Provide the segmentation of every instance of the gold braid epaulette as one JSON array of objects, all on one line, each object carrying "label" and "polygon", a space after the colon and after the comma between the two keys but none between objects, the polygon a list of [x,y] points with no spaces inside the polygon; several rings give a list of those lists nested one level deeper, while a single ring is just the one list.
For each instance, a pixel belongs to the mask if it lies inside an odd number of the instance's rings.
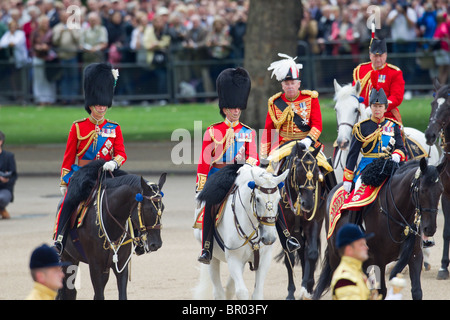
[{"label": "gold braid epaulette", "polygon": [[272,107],[273,107],[273,105],[274,101],[282,95],[282,91],[270,97],[268,101],[268,111],[276,129],[279,129],[284,122],[285,122],[288,115],[291,116],[287,119],[293,119],[294,115],[294,111],[290,108],[285,108],[279,119],[277,119]]},{"label": "gold braid epaulette", "polygon": [[301,94],[304,95],[308,95],[312,97],[310,98],[318,98],[319,94],[317,91],[313,90],[301,90]]}]

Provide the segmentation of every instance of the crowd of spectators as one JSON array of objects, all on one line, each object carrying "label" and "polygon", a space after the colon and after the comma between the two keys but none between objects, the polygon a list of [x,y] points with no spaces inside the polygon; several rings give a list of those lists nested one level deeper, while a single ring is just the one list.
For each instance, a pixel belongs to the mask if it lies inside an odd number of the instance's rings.
[{"label": "crowd of spectators", "polygon": [[[249,0],[22,0],[3,0],[0,4],[0,60],[9,61],[10,66],[0,65],[1,72],[6,70],[11,77],[6,80],[14,92],[23,77],[23,65],[32,64],[32,88],[35,102],[39,104],[54,104],[57,96],[62,103],[72,104],[81,93],[81,70],[84,65],[94,62],[108,61],[113,65],[122,64],[120,86],[115,90],[118,95],[164,94],[168,92],[168,83],[176,83],[174,90],[188,96],[193,96],[197,93],[214,91],[216,77],[223,68],[230,66],[229,62],[244,57],[244,39]],[[448,40],[450,36],[449,0],[371,0],[303,0],[304,12],[298,31],[298,39],[307,44],[307,49],[314,55],[363,54],[367,52],[371,34],[366,22],[372,13],[367,8],[374,4],[380,9],[382,28],[376,34],[393,40],[390,52],[414,52],[418,50],[431,50],[435,52],[432,63],[423,61],[422,67],[430,69],[430,73],[435,72],[443,83],[447,82],[450,64]],[[444,40],[432,46],[428,43],[421,45],[411,41],[419,38],[432,38]],[[167,62],[170,57],[175,67],[172,81],[168,81]],[[412,67],[398,60],[399,67],[407,69]],[[211,59],[215,63],[203,64],[197,62]],[[303,54],[304,47],[299,46],[299,53]]]}]

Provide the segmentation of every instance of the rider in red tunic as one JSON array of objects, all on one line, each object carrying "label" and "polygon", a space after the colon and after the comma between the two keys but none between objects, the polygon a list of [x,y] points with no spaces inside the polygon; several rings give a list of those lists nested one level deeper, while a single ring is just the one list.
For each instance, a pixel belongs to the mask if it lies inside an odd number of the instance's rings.
[{"label": "rider in red tunic", "polygon": [[55,228],[55,248],[62,254],[69,217],[79,204],[73,200],[81,190],[75,190],[68,188],[72,175],[81,167],[94,160],[102,159],[106,161],[102,169],[106,171],[114,171],[124,164],[127,158],[121,129],[118,123],[104,118],[107,109],[111,107],[115,85],[118,75],[118,70],[112,70],[110,64],[95,63],[86,67],[84,75],[85,109],[90,117],[73,122],[70,130],[64,155],[61,171],[60,189],[64,198],[57,216]]},{"label": "rider in red tunic", "polygon": [[357,66],[353,72],[353,85],[359,80],[361,84],[361,95],[364,99],[365,108],[370,107],[369,102],[369,98],[372,88],[383,89],[388,99],[388,108],[384,116],[402,123],[401,116],[398,108],[403,101],[405,85],[402,71],[397,67],[391,64],[386,63],[387,55],[387,48],[385,39],[380,40],[373,38],[370,47],[370,62],[363,63]]},{"label": "rider in red tunic", "polygon": [[[249,127],[239,122],[241,111],[246,109],[248,97],[251,86],[251,81],[247,71],[242,68],[233,69],[229,68],[221,72],[217,79],[217,87],[219,102],[220,114],[226,119],[222,122],[211,125],[207,128],[203,138],[202,150],[199,161],[197,170],[196,191],[197,193],[202,191],[208,178],[209,177],[228,165],[238,163],[247,163],[255,166],[259,165],[259,159],[257,151],[256,138],[255,131]],[[202,226],[202,252],[198,259],[199,262],[209,264],[212,257],[213,243],[213,219],[212,204],[206,201],[203,217]],[[220,186],[223,188],[228,188],[228,186]],[[216,186],[210,186],[214,189]]]}]

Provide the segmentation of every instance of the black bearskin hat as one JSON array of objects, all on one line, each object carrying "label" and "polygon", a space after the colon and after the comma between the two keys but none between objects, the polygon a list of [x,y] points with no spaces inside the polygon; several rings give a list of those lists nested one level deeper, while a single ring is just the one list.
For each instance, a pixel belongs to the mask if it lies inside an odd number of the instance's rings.
[{"label": "black bearskin hat", "polygon": [[247,106],[247,102],[251,87],[251,81],[248,72],[243,68],[237,67],[239,68],[229,68],[222,71],[219,75],[216,81],[217,93],[218,93],[220,114],[225,118],[225,114],[223,112],[223,108],[238,108],[242,110],[245,110]]},{"label": "black bearskin hat", "polygon": [[84,73],[84,84],[85,106],[86,111],[90,114],[91,113],[90,106],[101,105],[110,108],[112,104],[115,82],[115,78],[113,74],[111,65],[106,63],[92,63],[85,68]]},{"label": "black bearskin hat", "polygon": [[386,95],[383,89],[381,87],[378,91],[374,88],[373,88],[370,94],[369,99],[369,103],[370,105],[375,103],[384,104],[387,108],[388,102],[388,100]]}]

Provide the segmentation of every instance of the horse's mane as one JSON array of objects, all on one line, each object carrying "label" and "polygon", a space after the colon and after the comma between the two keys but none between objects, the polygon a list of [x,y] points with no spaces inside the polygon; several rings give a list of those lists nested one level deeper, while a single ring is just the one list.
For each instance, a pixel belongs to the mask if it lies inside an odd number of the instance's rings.
[{"label": "horse's mane", "polygon": [[121,176],[110,179],[106,179],[103,184],[108,188],[115,188],[123,185],[127,185],[140,188],[141,184],[141,176],[140,176],[133,174],[128,174]]},{"label": "horse's mane", "polygon": [[[400,174],[404,174],[409,171],[413,169],[417,169],[420,165],[420,160],[410,160],[402,163],[395,173],[395,175]],[[427,185],[433,184],[439,175],[439,173],[436,167],[434,166],[430,166],[430,165],[426,167],[428,168],[424,174],[425,180],[424,180]]]},{"label": "horse's mane", "polygon": [[353,94],[355,94],[355,90],[352,84],[353,83],[348,83],[348,84],[341,87],[341,88],[342,89],[335,93],[334,100],[335,101],[337,101],[343,98],[344,97],[349,96]]},{"label": "horse's mane", "polygon": [[419,160],[410,160],[406,162],[402,162],[399,167],[396,171],[395,174],[403,174],[413,168],[417,168],[419,165]]}]

